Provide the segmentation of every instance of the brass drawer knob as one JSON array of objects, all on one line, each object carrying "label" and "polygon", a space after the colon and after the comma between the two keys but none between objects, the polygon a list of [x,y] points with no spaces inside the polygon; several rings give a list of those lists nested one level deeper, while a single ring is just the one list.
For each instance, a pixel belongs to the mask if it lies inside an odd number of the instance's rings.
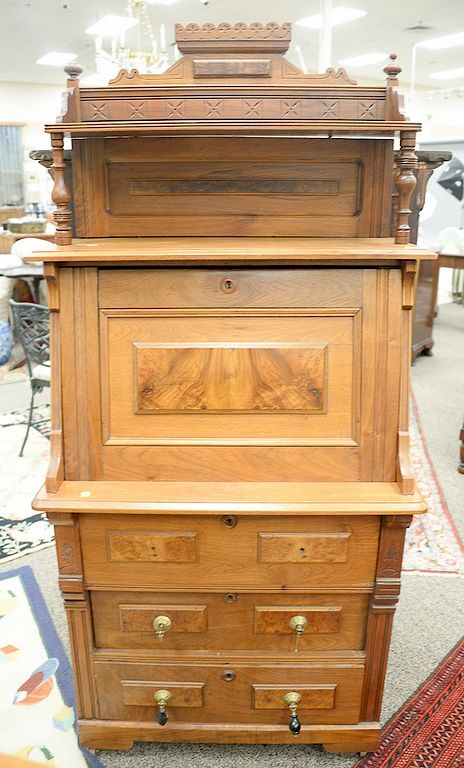
[{"label": "brass drawer knob", "polygon": [[296,738],[300,732],[301,728],[301,724],[297,714],[297,707],[301,700],[301,696],[296,692],[290,692],[284,695],[285,704],[289,707],[290,711],[289,730]]},{"label": "brass drawer knob", "polygon": [[298,650],[299,640],[301,636],[304,632],[306,628],[308,623],[308,619],[303,615],[295,615],[289,620],[289,624],[290,628],[294,631],[296,636],[295,641],[295,645],[294,652],[296,653]]},{"label": "brass drawer knob", "polygon": [[165,726],[168,720],[168,715],[166,709],[167,702],[172,698],[172,694],[168,690],[160,689],[155,692],[154,697],[155,702],[158,707],[158,713],[156,719],[160,726]]},{"label": "brass drawer knob", "polygon": [[156,636],[161,640],[163,640],[165,636],[170,630],[172,626],[172,621],[169,616],[163,615],[159,615],[154,619],[153,623],[153,627],[155,631]]}]

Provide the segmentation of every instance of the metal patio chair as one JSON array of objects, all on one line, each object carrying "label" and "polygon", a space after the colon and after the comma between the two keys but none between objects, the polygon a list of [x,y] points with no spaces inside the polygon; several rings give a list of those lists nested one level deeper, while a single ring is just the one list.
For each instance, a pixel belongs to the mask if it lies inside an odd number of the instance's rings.
[{"label": "metal patio chair", "polygon": [[31,426],[45,423],[48,419],[33,419],[34,397],[46,387],[50,387],[49,315],[48,307],[38,304],[10,301],[14,323],[14,328],[23,347],[31,386],[31,397],[27,429],[19,455],[22,457]]}]

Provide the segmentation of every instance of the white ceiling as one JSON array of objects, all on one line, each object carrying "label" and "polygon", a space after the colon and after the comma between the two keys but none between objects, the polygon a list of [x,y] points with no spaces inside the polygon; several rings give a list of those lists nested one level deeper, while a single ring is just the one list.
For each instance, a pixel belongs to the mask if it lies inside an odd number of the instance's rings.
[{"label": "white ceiling", "polygon": [[[37,65],[35,60],[49,51],[77,52],[79,62],[88,74],[94,71],[93,58],[93,38],[83,32],[86,27],[108,13],[124,13],[125,0],[9,0],[0,0],[0,81],[64,84],[65,76],[61,69]],[[365,17],[333,28],[333,64],[343,58],[373,51],[387,52],[396,51],[403,71],[399,82],[409,83],[412,45],[419,41],[464,30],[464,0],[386,0],[337,0],[334,5],[342,4],[368,11]],[[178,0],[173,6],[151,5],[148,10],[151,21],[156,28],[161,22],[166,24],[168,43],[174,41],[174,23],[237,22],[293,21],[319,12],[319,0],[210,0],[206,6],[199,0]],[[427,77],[430,72],[462,67],[464,56],[464,46],[439,51],[418,49],[416,85],[422,88],[464,88],[464,80],[435,81]],[[293,41],[289,57],[297,63],[294,45],[300,43],[309,72],[317,71],[318,31],[293,26]],[[383,82],[382,63],[349,72],[356,79]],[[431,28],[412,32],[407,29],[420,24]]]}]

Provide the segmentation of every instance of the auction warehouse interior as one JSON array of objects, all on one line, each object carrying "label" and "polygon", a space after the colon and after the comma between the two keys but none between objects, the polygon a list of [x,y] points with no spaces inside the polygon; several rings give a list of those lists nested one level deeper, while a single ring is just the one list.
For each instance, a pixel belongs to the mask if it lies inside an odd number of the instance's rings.
[{"label": "auction warehouse interior", "polygon": [[464,762],[464,8],[458,0],[377,3],[373,0],[297,0],[248,3],[236,0],[0,0],[0,768],[149,768],[153,766],[227,768],[459,768]]}]

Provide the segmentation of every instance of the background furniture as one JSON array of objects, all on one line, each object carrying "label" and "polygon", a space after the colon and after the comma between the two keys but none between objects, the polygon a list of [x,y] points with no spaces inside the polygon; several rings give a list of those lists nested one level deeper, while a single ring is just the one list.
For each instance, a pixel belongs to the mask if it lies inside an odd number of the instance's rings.
[{"label": "background furniture", "polygon": [[18,336],[23,348],[29,375],[29,379],[31,387],[31,398],[26,433],[19,453],[22,457],[31,426],[44,423],[44,419],[34,419],[34,398],[37,393],[50,386],[50,358],[49,337],[50,333],[49,322],[49,312],[47,307],[37,304],[32,304],[24,302],[20,303],[10,300],[14,323],[14,329]]},{"label": "background furniture", "polygon": [[[69,619],[82,742],[90,747],[129,748],[135,740],[243,743],[322,743],[328,752],[375,749],[393,616],[399,593],[404,534],[413,514],[425,511],[410,468],[408,425],[411,312],[417,263],[434,255],[409,243],[409,204],[415,183],[415,135],[420,126],[404,119],[396,90],[398,69],[394,55],[386,68],[387,84],[377,87],[358,86],[341,70],[306,76],[283,57],[290,43],[290,24],[175,27],[182,58],[161,76],[123,72],[106,88],[79,88],[77,67],[69,64],[66,113],[51,127],[58,251],[29,258],[44,261],[51,309],[53,414],[50,468],[33,508],[46,511],[55,526],[61,586]],[[63,132],[72,136],[76,241],[72,242],[63,152]],[[389,238],[394,135],[400,135],[397,217],[394,238]]]},{"label": "background furniture", "polygon": [[464,475],[464,423],[463,421],[463,426],[460,433],[461,448],[460,449],[460,460],[458,468],[459,472],[463,473]]},{"label": "background furniture", "polygon": [[[416,293],[413,311],[412,336],[412,359],[413,363],[419,354],[430,354],[433,346],[433,323],[435,314],[438,283],[438,273],[439,269],[437,261],[422,261],[419,266],[416,282]],[[417,243],[419,224],[419,217],[425,203],[427,184],[434,170],[451,159],[453,153],[446,151],[416,151],[418,162],[414,172],[417,182],[411,201],[411,213],[410,217],[411,235],[411,242]],[[394,189],[393,197],[392,220],[392,232],[394,228],[397,203],[397,193]],[[396,154],[394,177],[399,173],[398,161],[398,154]]]}]

